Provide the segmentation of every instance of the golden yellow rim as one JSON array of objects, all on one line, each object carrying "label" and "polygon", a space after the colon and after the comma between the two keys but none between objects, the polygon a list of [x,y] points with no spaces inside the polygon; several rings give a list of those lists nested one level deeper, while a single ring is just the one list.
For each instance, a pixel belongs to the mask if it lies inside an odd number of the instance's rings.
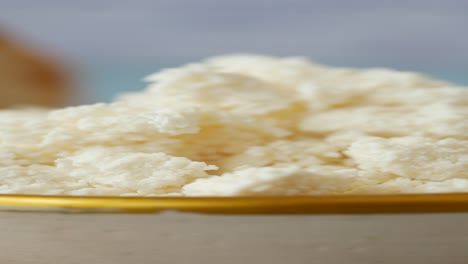
[{"label": "golden yellow rim", "polygon": [[179,197],[161,198],[137,197],[82,197],[58,196],[0,195],[0,211],[23,211],[30,212],[34,211],[49,212],[82,213],[151,213],[169,210],[188,212],[216,214],[363,214],[386,213],[431,213],[454,212],[468,212],[468,194],[424,194],[420,195],[356,195],[300,197],[238,197],[220,198],[216,197],[194,198]]}]

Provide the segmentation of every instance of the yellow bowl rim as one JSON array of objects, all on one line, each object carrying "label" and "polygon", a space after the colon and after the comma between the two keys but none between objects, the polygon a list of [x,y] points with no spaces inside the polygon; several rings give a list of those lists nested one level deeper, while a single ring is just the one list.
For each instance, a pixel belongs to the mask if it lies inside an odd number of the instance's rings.
[{"label": "yellow bowl rim", "polygon": [[213,214],[371,214],[394,213],[441,213],[448,212],[453,213],[468,212],[468,193],[452,193],[450,194],[402,194],[380,195],[352,195],[268,197],[107,197],[61,196],[17,195],[0,195],[0,211],[41,212],[80,213],[152,213],[164,211],[176,211]]}]

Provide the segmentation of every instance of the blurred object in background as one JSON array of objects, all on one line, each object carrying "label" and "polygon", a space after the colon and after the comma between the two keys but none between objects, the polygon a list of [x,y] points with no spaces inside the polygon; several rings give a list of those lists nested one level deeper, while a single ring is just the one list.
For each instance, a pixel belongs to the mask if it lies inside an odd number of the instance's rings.
[{"label": "blurred object in background", "polygon": [[34,106],[57,107],[65,105],[68,101],[67,95],[69,91],[69,86],[68,79],[61,67],[57,62],[53,61],[39,53],[33,48],[12,38],[11,34],[7,34],[3,31],[0,31],[0,108],[20,106]]},{"label": "blurred object in background", "polygon": [[118,93],[145,88],[141,78],[162,68],[177,66],[211,56],[229,53],[255,53],[278,56],[305,56],[316,62],[335,66],[358,67],[388,67],[400,70],[416,71],[459,84],[468,85],[468,34],[464,33],[468,22],[468,0],[405,0],[383,1],[361,0],[345,1],[339,0],[99,0],[62,1],[58,0],[27,1],[23,0],[0,0],[0,24],[32,41],[79,66],[80,73],[73,72],[81,84],[78,91],[80,98],[74,97],[74,103],[88,103],[111,100]]}]

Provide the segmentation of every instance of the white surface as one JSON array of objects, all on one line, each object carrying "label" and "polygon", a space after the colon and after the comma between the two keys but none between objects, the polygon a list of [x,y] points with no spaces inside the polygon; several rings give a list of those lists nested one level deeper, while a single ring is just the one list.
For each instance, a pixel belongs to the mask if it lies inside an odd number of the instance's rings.
[{"label": "white surface", "polygon": [[0,263],[30,264],[68,263],[107,264],[148,263],[169,264],[200,263],[227,264],[231,263],[280,264],[284,263],[355,264],[383,264],[406,263],[437,264],[444,263],[451,264],[466,263],[468,252],[466,248],[468,241],[468,214],[365,215],[348,215],[243,216],[200,215],[176,213],[164,213],[152,215],[80,215],[25,213],[4,213],[0,214]]}]

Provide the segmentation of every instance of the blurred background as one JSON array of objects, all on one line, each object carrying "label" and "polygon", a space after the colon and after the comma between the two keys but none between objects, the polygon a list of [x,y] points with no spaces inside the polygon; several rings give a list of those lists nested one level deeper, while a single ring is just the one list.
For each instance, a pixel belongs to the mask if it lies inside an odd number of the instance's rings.
[{"label": "blurred background", "polygon": [[417,71],[460,84],[468,84],[468,0],[403,0],[383,1],[361,0],[347,1],[329,0],[325,1],[303,0],[166,0],[135,0],[131,1],[115,0],[90,0],[70,1],[52,0],[30,1],[18,0],[12,1],[0,0],[0,31],[12,32],[16,38],[56,58],[70,67],[79,87],[73,104],[111,100],[114,95],[125,91],[142,89],[146,85],[140,80],[146,75],[166,67],[171,67],[210,56],[228,53],[248,52],[283,56],[294,55],[306,56],[317,62],[338,66],[366,67],[375,66]]}]

